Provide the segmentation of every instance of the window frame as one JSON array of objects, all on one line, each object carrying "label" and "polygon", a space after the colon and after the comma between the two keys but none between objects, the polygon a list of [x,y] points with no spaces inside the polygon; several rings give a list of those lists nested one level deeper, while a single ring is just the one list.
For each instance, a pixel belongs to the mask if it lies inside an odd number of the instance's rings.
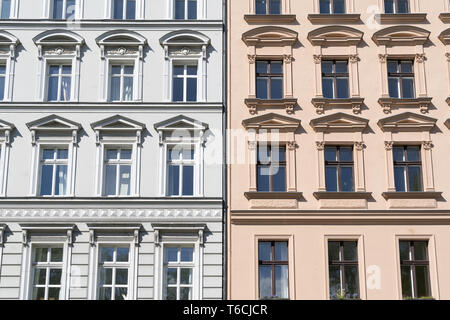
[{"label": "window frame", "polygon": [[[72,101],[73,87],[73,83],[74,79],[72,62],[68,63],[64,62],[52,62],[48,61],[46,71],[46,80],[45,88],[46,86],[45,95],[45,100],[48,102],[68,102]],[[70,78],[70,99],[64,101],[61,96],[62,86],[63,83],[61,79],[65,77],[66,78]],[[50,78],[58,78],[57,93],[57,99],[49,101],[50,87]],[[58,73],[56,76],[50,74],[50,68],[56,66],[58,67]],[[62,72],[63,68],[68,66],[70,65],[71,70],[70,74],[65,74]]]},{"label": "window frame", "polygon": [[[272,298],[276,297],[276,285],[275,266],[281,266],[286,265],[288,268],[288,281],[287,279],[288,287],[288,296],[290,293],[290,283],[289,276],[290,272],[289,267],[289,240],[279,240],[281,239],[274,240],[272,239],[268,240],[258,239],[258,252],[257,256],[258,264],[258,296],[259,300],[264,300],[260,296],[260,291],[259,270],[260,266],[264,266],[268,265],[271,266],[272,274]],[[271,256],[275,258],[275,243],[279,242],[280,243],[287,243],[287,256],[288,260],[259,260],[259,244],[262,242],[271,242]],[[282,300],[290,300],[289,295],[287,299],[279,299]]]},{"label": "window frame", "polygon": [[[136,67],[134,61],[124,60],[125,61],[117,60],[119,61],[111,60],[108,65],[108,101],[113,103],[130,102],[136,101],[136,95],[137,97],[136,90],[137,82],[136,71]],[[112,82],[113,78],[118,78],[116,77],[120,78],[120,100],[112,100]],[[124,83],[125,78],[132,78],[133,87],[132,88],[131,100],[124,100]],[[133,74],[125,74],[124,71],[125,67],[130,67],[131,65],[133,68]],[[113,67],[120,67],[121,71],[118,76],[112,73]]]},{"label": "window frame", "polygon": [[[269,166],[270,173],[272,173],[274,163],[278,164],[278,167],[285,167],[284,186],[284,191],[274,191],[273,183],[274,175],[272,174],[269,175],[269,191],[264,191],[256,190],[259,192],[287,192],[288,187],[287,174],[288,167],[287,160],[287,149],[285,145],[281,145],[277,146],[279,150],[282,149],[284,150],[285,158],[282,162],[279,158],[277,163],[273,161],[273,146],[270,144],[258,143],[257,149],[256,178],[257,189],[258,187],[258,181],[259,177],[258,170],[261,167],[265,167]],[[270,153],[270,159],[268,163],[264,163],[260,161],[260,150],[261,146],[267,148]]]},{"label": "window frame", "polygon": [[[170,1],[166,1],[167,5],[166,10],[166,15],[167,19],[171,20],[186,21],[193,21],[204,20],[208,19],[207,14],[207,7],[206,0],[197,0],[197,17],[195,20],[191,19],[186,19],[180,20],[182,19],[176,19],[175,13],[176,9],[175,0],[168,0]],[[185,11],[185,18],[187,14],[187,11]],[[187,2],[189,0],[186,0],[186,4]],[[186,9],[186,5],[185,3],[185,7]]]},{"label": "window frame", "polygon": [[[200,91],[201,87],[199,81],[200,83],[199,66],[198,61],[188,60],[174,59],[171,65],[171,82],[170,86],[171,90],[171,102],[182,103],[190,103],[199,102]],[[183,79],[183,101],[174,101],[174,79],[179,79],[179,78]],[[196,79],[196,99],[193,101],[188,101],[187,99],[188,79]],[[197,69],[197,75],[188,75],[187,70],[189,66],[195,66]],[[175,75],[174,70],[175,66],[183,66],[183,75]]]},{"label": "window frame", "polygon": [[[398,83],[398,89],[399,97],[391,97],[389,93],[390,98],[397,99],[416,99],[416,85],[415,83],[416,79],[414,70],[415,66],[415,62],[413,59],[407,60],[409,59],[387,59],[386,66],[387,67],[388,85],[391,78],[397,79]],[[393,72],[389,72],[389,63],[393,63],[391,62],[396,62],[397,67],[397,71],[401,69],[402,64],[405,62],[410,62],[412,71],[411,73],[403,72]],[[415,96],[407,98],[404,97],[403,78],[412,78],[412,85],[413,83],[412,91]]]},{"label": "window frame", "polygon": [[[64,148],[64,145],[54,147],[50,145],[45,146],[41,145],[39,155],[39,171],[38,175],[39,179],[38,192],[39,197],[67,197],[69,189],[69,175],[70,157],[69,155],[70,149],[67,145],[67,148]],[[65,185],[66,193],[63,195],[55,195],[56,181],[56,167],[59,165],[66,165],[67,169],[66,170],[66,187]],[[51,195],[42,195],[42,171],[43,167],[43,166],[52,165],[52,188]],[[44,150],[53,150],[54,154],[54,158],[50,160],[51,159],[43,160],[43,154]],[[67,150],[67,159],[58,159],[57,156],[58,150]]]},{"label": "window frame", "polygon": [[[349,64],[348,59],[340,59],[342,60],[334,59],[322,59],[321,63],[321,67],[322,81],[322,83],[325,79],[330,78],[333,80],[333,97],[327,99],[349,99],[350,97],[350,79]],[[343,98],[339,98],[337,97],[338,87],[337,82],[338,78],[345,78],[347,81],[347,96]],[[336,68],[337,62],[346,62],[347,72],[345,73],[338,73],[336,72]],[[327,73],[323,71],[323,64],[331,61],[332,65],[332,69],[333,69],[331,73]],[[323,89],[323,84],[322,87]]]},{"label": "window frame", "polygon": [[[16,9],[16,1],[18,0],[10,0],[10,7],[9,16],[6,18],[1,18],[2,19],[7,20],[11,19],[16,18],[16,13],[15,15]],[[1,17],[1,14],[3,11],[4,0],[0,0],[0,17]]]},{"label": "window frame", "polygon": [[318,8],[319,14],[333,14],[331,15],[338,14],[346,14],[348,13],[347,4],[347,0],[343,0],[344,4],[344,12],[342,13],[336,13],[334,12],[335,7],[334,4],[335,0],[327,0],[330,1],[330,5],[329,10],[331,12],[325,13],[320,12],[321,6],[321,2],[324,0],[318,0]]},{"label": "window frame", "polygon": [[[58,1],[56,0],[50,0],[50,6],[49,19],[56,20],[74,20],[70,18],[72,17],[71,16],[67,16],[69,7],[68,6],[67,2],[71,0],[62,0],[63,2],[61,18],[55,18],[55,11],[54,13],[55,7],[55,1]],[[77,11],[77,1],[75,0],[73,0],[75,4],[75,6],[73,14],[73,17],[74,19]]]},{"label": "window frame", "polygon": [[[132,195],[133,177],[134,151],[133,146],[129,145],[122,145],[106,144],[103,149],[104,154],[103,157],[103,188],[102,186],[103,193],[103,197],[110,197],[114,198],[119,197],[129,197]],[[130,173],[129,194],[125,195],[120,195],[120,167],[123,165],[128,165],[130,168]],[[109,165],[114,165],[116,168],[116,191],[114,195],[107,195],[106,192],[107,188],[106,184],[107,178],[107,172],[106,167]],[[131,159],[125,159],[117,158],[113,160],[108,160],[106,155],[109,150],[118,150],[118,155],[120,158],[122,150],[131,150]]]},{"label": "window frame", "polygon": [[[176,10],[177,10],[176,2],[180,0],[178,0],[171,0],[176,4],[174,5],[173,6],[173,18],[174,20],[189,21],[194,21],[199,20],[199,0],[181,0],[182,1],[184,2],[184,9],[183,14],[184,18],[182,19],[178,19],[176,18],[177,14]],[[189,1],[195,1],[196,3],[196,18],[194,19],[187,18],[189,17]]]},{"label": "window frame", "polygon": [[[111,0],[111,19],[114,20],[120,21],[121,20],[126,21],[130,21],[137,20],[138,6],[138,4],[139,0],[123,0],[122,11],[122,18],[116,18],[114,17],[115,9],[115,4],[117,0]],[[128,19],[127,16],[128,12],[127,7],[128,1],[134,1],[135,3],[135,7],[134,18],[132,19]]]},{"label": "window frame", "polygon": [[[406,12],[397,12],[398,10],[398,2],[402,0],[383,0],[383,6],[385,15],[386,14],[409,14],[413,11],[410,10],[412,9],[411,6],[410,0],[407,0],[408,6],[408,11]],[[386,1],[393,1],[393,12],[388,13],[387,11],[386,13]]]},{"label": "window frame", "polygon": [[[393,154],[396,148],[403,148],[403,161],[396,161],[393,155],[394,177],[394,184],[395,182],[395,168],[400,166],[405,168],[405,183],[406,191],[395,191],[398,192],[414,192],[416,191],[410,191],[409,178],[409,166],[420,166],[421,190],[417,192],[423,192],[424,188],[424,180],[422,160],[422,147],[419,143],[418,145],[394,145],[392,150]],[[418,147],[419,151],[420,161],[408,161],[408,147]]]},{"label": "window frame", "polygon": [[[197,165],[199,161],[198,156],[198,149],[195,143],[167,143],[166,146],[166,176],[166,196],[176,198],[184,198],[195,197],[197,188],[197,182],[199,178],[198,165]],[[179,177],[179,191],[178,195],[170,195],[169,166],[173,164],[177,164],[180,166]],[[192,185],[193,195],[183,195],[183,168],[185,165],[189,165],[193,167],[193,178]],[[178,147],[183,148],[186,146],[193,151],[193,159],[187,159],[169,160],[169,153],[173,147],[177,148]]]},{"label": "window frame", "polygon": [[[328,166],[332,166],[337,168],[337,189],[339,189],[335,192],[355,192],[355,152],[354,145],[337,145],[325,144],[325,152],[327,148],[336,148],[337,161],[332,161],[326,160],[324,151],[324,156],[325,180],[326,182],[326,170]],[[352,174],[353,180],[353,191],[342,191],[341,168],[342,166],[347,167],[351,166],[352,168],[353,176]],[[352,161],[340,161],[340,148],[351,148],[352,152],[351,151],[352,157]],[[327,192],[331,192],[328,189]]]},{"label": "window frame", "polygon": [[252,0],[256,3],[254,4],[255,8],[255,14],[258,15],[279,15],[283,14],[283,5],[282,0],[277,0],[275,1],[279,1],[279,13],[271,13],[270,9],[271,5],[271,2],[275,0],[266,0],[266,4],[265,13],[257,13],[257,8],[256,1],[259,1],[257,0]]},{"label": "window frame", "polygon": [[[285,67],[285,62],[282,60],[271,59],[269,60],[257,59],[255,67],[255,80],[256,86],[255,91],[257,100],[258,99],[271,101],[269,100],[276,100],[285,98],[284,83],[285,80],[283,71]],[[282,85],[281,92],[281,98],[277,98],[273,99],[272,96],[272,78],[281,78]],[[258,78],[262,78],[267,79],[267,98],[259,98],[258,95],[257,82],[258,84]],[[268,73],[258,73],[256,65],[262,62],[266,62],[268,67]],[[281,63],[281,67],[282,73],[271,73],[271,67],[272,63]]]},{"label": "window frame", "polygon": [[[5,197],[7,188],[7,182],[9,167],[10,146],[11,141],[10,137],[11,135],[11,131],[15,128],[13,124],[0,120],[0,197]],[[1,246],[2,239],[0,239],[0,248]]]}]

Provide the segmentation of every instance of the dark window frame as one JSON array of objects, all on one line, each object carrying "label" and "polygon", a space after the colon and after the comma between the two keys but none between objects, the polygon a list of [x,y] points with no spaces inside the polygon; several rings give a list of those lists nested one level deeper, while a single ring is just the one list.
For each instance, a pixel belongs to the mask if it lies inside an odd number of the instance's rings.
[{"label": "dark window frame", "polygon": [[[342,13],[335,13],[335,6],[334,4],[335,0],[329,0],[330,2],[330,12],[328,13],[322,13],[321,11],[320,14],[346,14],[347,12],[347,5],[345,0],[344,1],[344,12]],[[322,0],[319,0],[319,10],[320,12],[321,5]]]},{"label": "dark window frame", "polygon": [[[431,295],[431,289],[429,255],[429,240],[403,240],[403,239],[399,241],[399,247],[401,242],[405,242],[409,243],[409,255],[411,256],[411,260],[402,260],[399,251],[400,265],[400,271],[402,266],[407,266],[412,268],[413,279],[413,283],[411,283],[411,288],[413,291],[414,298],[421,298],[416,296],[418,295],[417,289],[416,266],[424,266],[428,267],[428,276],[426,280],[427,297]],[[415,254],[414,243],[418,242],[426,242],[426,256],[427,260],[415,260]],[[402,289],[402,298],[403,296],[403,287]]]},{"label": "dark window frame", "polygon": [[[390,78],[394,78],[398,79],[400,85],[399,86],[399,99],[405,99],[404,97],[403,90],[404,92],[403,83],[403,79],[406,78],[412,78],[413,82],[413,91],[414,95],[413,99],[416,95],[415,79],[414,66],[414,60],[412,59],[388,59],[387,64],[387,66],[388,82]],[[401,67],[402,69],[402,63],[406,63],[405,62],[411,63],[412,71],[413,72],[402,72]],[[388,67],[390,62],[396,62],[397,66],[397,72],[390,72]]]},{"label": "dark window frame", "polygon": [[[328,256],[330,248],[329,246],[330,242],[339,242],[339,258],[343,260],[334,260],[328,261],[328,266],[336,266],[340,267],[341,277],[341,293],[346,287],[346,283],[345,272],[344,268],[347,266],[357,266],[357,275],[356,280],[357,280],[356,284],[358,291],[358,298],[360,298],[360,292],[361,294],[359,279],[359,260],[344,260],[344,247],[344,242],[349,242],[356,243],[356,258],[358,259],[358,240],[336,240],[328,239]],[[328,269],[328,275],[329,273],[329,267]]]},{"label": "dark window frame", "polygon": [[[286,243],[287,252],[287,256],[288,260],[264,260],[260,260],[258,255],[258,277],[259,279],[259,266],[271,266],[271,271],[272,297],[276,297],[276,281],[275,270],[276,266],[280,266],[287,265],[288,267],[288,293],[289,291],[289,241],[285,240],[259,240],[258,245],[265,242],[271,244],[271,257],[274,259],[275,255],[275,243]],[[260,283],[258,279],[258,293],[260,291]],[[263,299],[260,296],[259,299]]]},{"label": "dark window frame", "polygon": [[260,15],[277,15],[282,14],[282,2],[283,1],[279,0],[279,13],[271,13],[271,2],[274,0],[266,0],[266,4],[265,13],[256,13],[256,0],[254,0],[255,2],[255,14]]},{"label": "dark window frame", "polygon": [[[283,98],[284,96],[284,76],[283,71],[284,65],[282,60],[278,60],[274,59],[275,60],[258,60],[257,59],[256,64],[263,62],[267,62],[267,73],[258,73],[256,67],[255,74],[255,83],[257,84],[258,77],[259,78],[263,78],[267,79],[267,98],[262,100],[272,100],[272,78],[281,78],[282,80],[282,90],[281,94]],[[272,67],[272,63],[281,63],[281,67],[282,73],[272,73],[271,71]],[[258,98],[258,93],[257,86],[256,87],[256,95]]]},{"label": "dark window frame", "polygon": [[[259,175],[258,174],[258,169],[261,167],[269,167],[270,172],[269,179],[269,191],[267,192],[273,192],[274,187],[273,178],[274,180],[273,170],[272,172],[274,165],[272,164],[276,164],[276,167],[283,167],[287,170],[286,150],[286,146],[282,145],[283,146],[278,146],[278,150],[284,149],[285,159],[281,161],[279,156],[278,158],[278,162],[274,162],[273,159],[273,149],[271,145],[266,145],[265,148],[270,152],[269,161],[270,162],[261,162],[259,156],[260,148],[265,146],[262,146],[258,145],[257,150],[257,163],[256,167],[257,185],[258,186]],[[287,190],[287,176],[285,173],[284,181],[285,187],[284,189]],[[259,191],[257,192],[263,192],[261,191],[257,190]]]},{"label": "dark window frame", "polygon": [[410,0],[407,0],[408,7],[407,12],[398,12],[399,4],[398,6],[398,2],[401,0],[392,0],[393,2],[393,12],[386,12],[386,1],[390,1],[388,0],[384,0],[383,4],[384,6],[384,10],[385,14],[410,14],[411,12],[411,7]]},{"label": "dark window frame", "polygon": [[[325,79],[329,78],[333,79],[333,98],[331,99],[348,99],[350,96],[350,82],[349,65],[348,60],[330,59],[328,60],[324,60],[323,59],[321,67],[324,63],[331,62],[332,64],[332,69],[333,69],[331,73],[324,72],[322,67],[321,73],[322,75],[322,81]],[[347,97],[345,98],[337,98],[337,94],[338,90],[337,81],[338,78],[346,78],[347,80]],[[338,73],[336,72],[336,68],[337,62],[346,62],[347,64],[347,72],[345,73]]]},{"label": "dark window frame", "polygon": [[[410,188],[409,173],[409,166],[419,166],[420,168],[421,184],[421,191],[417,191],[420,192],[424,190],[423,171],[421,155],[422,150],[420,145],[396,145],[398,146],[394,146],[392,151],[393,153],[395,148],[403,148],[403,158],[406,160],[400,161],[396,161],[394,157],[393,158],[394,173],[396,167],[404,167],[405,169],[406,181],[405,185],[406,189],[405,191],[397,191],[396,189],[396,192],[413,192],[415,191],[410,191],[411,187]],[[418,147],[419,149],[420,160],[416,161],[409,161],[408,158],[408,147]],[[394,175],[394,184],[395,182],[395,173]]]},{"label": "dark window frame", "polygon": [[[351,166],[353,170],[353,193],[355,189],[355,166],[354,147],[350,145],[326,145],[325,148],[336,148],[337,160],[335,161],[330,161],[325,159],[327,158],[324,158],[325,166],[325,180],[326,178],[326,170],[328,166],[337,167],[337,181],[338,191],[336,192],[343,192],[342,189],[341,171],[341,167],[347,167]],[[351,148],[352,152],[352,161],[341,161],[340,158],[340,149],[343,148]]]}]

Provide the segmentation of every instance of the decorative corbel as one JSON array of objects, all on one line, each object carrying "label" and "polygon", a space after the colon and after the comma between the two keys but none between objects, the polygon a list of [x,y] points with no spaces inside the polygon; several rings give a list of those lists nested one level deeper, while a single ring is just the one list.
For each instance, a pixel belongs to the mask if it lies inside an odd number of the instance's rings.
[{"label": "decorative corbel", "polygon": [[169,58],[169,50],[167,45],[164,45],[164,56],[165,60],[168,60]]},{"label": "decorative corbel", "polygon": [[363,141],[358,141],[354,142],[355,149],[359,151],[362,151],[364,149],[365,145]]},{"label": "decorative corbel", "polygon": [[421,103],[419,106],[420,112],[423,114],[425,114],[429,112],[429,103]]},{"label": "decorative corbel", "polygon": [[324,56],[320,55],[315,55],[317,54],[313,55],[313,59],[315,64],[320,64],[322,60],[322,57]]},{"label": "decorative corbel", "polygon": [[286,64],[290,64],[291,63],[293,59],[292,55],[288,54],[284,54],[283,57],[284,61]]},{"label": "decorative corbel", "polygon": [[28,242],[28,231],[26,230],[22,230],[22,242],[23,246],[27,246]]},{"label": "decorative corbel", "polygon": [[248,54],[247,57],[250,64],[254,64],[256,60],[256,55],[252,54]]},{"label": "decorative corbel", "polygon": [[102,61],[103,60],[105,59],[105,45],[101,44],[103,45],[100,45],[101,57]]},{"label": "decorative corbel", "polygon": [[358,102],[352,102],[352,109],[354,114],[361,114],[361,111],[362,103]]},{"label": "decorative corbel", "polygon": [[393,149],[394,143],[393,141],[385,141],[384,144],[385,146],[385,150],[390,151]]},{"label": "decorative corbel", "polygon": [[91,246],[94,246],[95,242],[95,232],[92,228],[90,231],[89,229],[89,242]]},{"label": "decorative corbel", "polygon": [[257,142],[255,141],[250,141],[249,140],[248,145],[249,150],[256,150],[257,146]]},{"label": "decorative corbel", "polygon": [[135,229],[137,230],[134,230],[134,243],[136,246],[139,245],[139,229]]},{"label": "decorative corbel", "polygon": [[14,58],[15,56],[15,46],[16,45],[12,44],[9,46],[10,52],[10,58]]},{"label": "decorative corbel", "polygon": [[295,104],[293,103],[287,103],[285,106],[287,114],[290,114],[291,115],[295,113],[294,108],[295,110]]},{"label": "decorative corbel", "polygon": [[325,141],[316,141],[316,146],[317,150],[322,151],[325,149]]},{"label": "decorative corbel", "polygon": [[0,246],[3,246],[4,242],[4,226],[0,226]]},{"label": "decorative corbel", "polygon": [[202,247],[204,244],[204,230],[199,230],[198,235],[199,239],[199,243]]},{"label": "decorative corbel", "polygon": [[432,141],[422,141],[422,145],[425,150],[431,150],[433,148],[433,144]]},{"label": "decorative corbel", "polygon": [[380,63],[385,63],[387,59],[387,54],[380,54],[378,55]]},{"label": "decorative corbel", "polygon": [[143,60],[144,54],[143,45],[139,45],[138,47],[139,55],[139,59],[142,60]]},{"label": "decorative corbel", "polygon": [[99,130],[95,130],[96,140],[96,144],[97,146],[100,145],[100,132]]},{"label": "decorative corbel", "polygon": [[78,43],[75,48],[76,50],[76,56],[77,60],[80,60],[81,54],[81,47]]},{"label": "decorative corbel", "polygon": [[33,146],[36,145],[36,134],[35,130],[31,130],[31,142]]},{"label": "decorative corbel", "polygon": [[155,246],[159,246],[160,244],[159,230],[154,230],[154,240]]},{"label": "decorative corbel", "polygon": [[136,133],[136,141],[138,146],[141,146],[142,142],[142,134],[141,130],[137,130]]},{"label": "decorative corbel", "polygon": [[73,239],[72,234],[73,236],[73,231],[74,230],[70,229],[68,230],[67,231],[67,237],[68,245],[71,246],[73,245]]},{"label": "decorative corbel", "polygon": [[450,52],[447,52],[445,55],[447,59],[448,62],[450,62]]},{"label": "decorative corbel", "polygon": [[358,62],[359,61],[359,57],[358,54],[353,54],[349,56],[349,62],[353,64]]},{"label": "decorative corbel", "polygon": [[422,53],[418,54],[420,53],[416,54],[415,59],[416,62],[419,63],[423,63],[425,61],[426,57],[424,53]]},{"label": "decorative corbel", "polygon": [[203,60],[206,60],[207,58],[207,52],[206,47],[207,49],[206,45],[202,45],[202,52]]},{"label": "decorative corbel", "polygon": [[159,137],[159,144],[161,147],[164,143],[163,138],[163,133],[162,131],[158,131]]},{"label": "decorative corbel", "polygon": [[77,143],[77,130],[73,130],[72,133],[72,144],[75,146]]},{"label": "decorative corbel", "polygon": [[288,150],[295,150],[297,145],[295,141],[288,141],[287,144]]},{"label": "decorative corbel", "polygon": [[324,114],[325,104],[325,102],[317,102],[314,104],[316,108],[316,113],[320,115]]},{"label": "decorative corbel", "polygon": [[10,144],[10,130],[5,130],[5,144],[8,145]]},{"label": "decorative corbel", "polygon": [[42,44],[41,46],[40,44],[37,46],[38,50],[38,59],[41,60],[43,56]]}]

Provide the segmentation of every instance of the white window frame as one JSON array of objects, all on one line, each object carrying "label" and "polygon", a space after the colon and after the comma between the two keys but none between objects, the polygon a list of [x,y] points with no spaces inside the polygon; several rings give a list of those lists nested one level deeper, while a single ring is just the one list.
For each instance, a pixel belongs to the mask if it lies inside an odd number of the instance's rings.
[{"label": "white window frame", "polygon": [[[202,169],[200,163],[203,162],[199,160],[200,154],[198,144],[192,143],[184,143],[168,142],[165,143],[166,161],[165,165],[166,179],[165,195],[168,197],[179,198],[186,198],[200,196],[202,195],[199,190],[200,177],[200,173]],[[180,166],[179,187],[179,195],[169,196],[169,189],[168,172],[169,172],[168,168],[170,164],[177,164]],[[183,171],[182,167],[185,165],[193,165],[194,169],[193,178],[193,196],[188,196],[182,195],[183,179]],[[194,155],[193,159],[189,160],[169,160],[168,154],[170,149],[174,146],[178,146],[180,148],[187,147],[194,150]]]},{"label": "white window frame", "polygon": [[[19,0],[11,0],[11,2],[10,15],[8,19],[17,19],[18,17],[18,4]],[[0,7],[0,11],[3,4],[3,0],[1,0]]]},{"label": "white window frame", "polygon": [[15,50],[17,46],[20,42],[16,37],[9,33],[5,31],[0,31],[0,38],[4,38],[6,43],[2,45],[3,49],[0,53],[0,64],[6,65],[5,83],[4,96],[3,102],[11,102],[13,97],[13,88],[15,72],[16,54]]},{"label": "white window frame", "polygon": [[[409,14],[415,13],[419,13],[420,11],[420,0],[408,0],[409,4]],[[381,11],[383,15],[385,12],[384,0],[378,0],[378,7],[382,9]],[[398,13],[393,13],[396,14]]]},{"label": "white window frame", "polygon": [[[202,20],[206,20],[207,18],[207,1],[205,0],[197,0],[197,19],[192,21]],[[167,19],[175,20],[175,0],[167,0],[167,9],[166,7],[167,13]],[[185,10],[185,18],[187,14]],[[186,2],[189,0],[185,0]],[[185,7],[186,9],[186,4]],[[179,20],[182,21],[184,20]]]},{"label": "white window frame", "polygon": [[[72,251],[73,239],[72,237],[74,226],[73,224],[21,224],[22,232],[23,256],[22,260],[21,275],[20,298],[22,300],[30,300],[32,297],[33,265],[33,251],[36,246],[41,247],[63,247],[63,257],[61,283],[60,300],[64,300],[69,299],[70,279],[70,271]],[[34,234],[37,233],[42,233],[46,234],[46,239],[41,239],[44,237]]]},{"label": "white window frame", "polygon": [[[89,253],[90,257],[89,274],[92,275],[89,280],[88,295],[88,300],[94,300],[98,299],[99,293],[99,263],[101,250],[98,249],[104,246],[112,246],[123,247],[127,246],[130,248],[129,255],[128,293],[127,301],[137,299],[137,287],[139,244],[139,230],[142,226],[139,224],[109,224],[94,223],[88,224],[89,232],[89,238],[90,248]],[[117,236],[116,233],[128,233],[129,235],[125,235]]]},{"label": "white window frame", "polygon": [[[131,150],[132,156],[131,154],[131,159],[123,159],[107,160],[104,155],[103,168],[104,173],[103,178],[103,196],[108,197],[127,197],[131,195],[131,191],[133,183],[133,176],[134,176],[132,172],[133,168],[133,146],[131,145],[125,146],[127,145],[118,146],[110,145],[106,145],[104,151],[106,154],[108,150],[118,150],[120,155],[122,150]],[[129,165],[131,169],[130,176],[130,186],[129,184],[130,191],[130,195],[120,195],[120,165]],[[112,165],[116,166],[116,191],[115,195],[105,195],[106,189],[106,171],[105,169],[107,165]]]},{"label": "white window frame", "polygon": [[[46,73],[45,96],[45,101],[54,102],[67,102],[72,101],[72,95],[74,92],[74,85],[73,87],[74,75],[72,61],[65,63],[63,61],[59,62],[57,59],[54,63],[50,60],[47,61]],[[70,87],[70,100],[61,100],[61,93],[62,77],[67,77],[67,74],[62,74],[62,67],[70,65],[71,69],[70,78],[71,78]],[[59,70],[57,77],[58,78],[57,93],[57,100],[49,101],[49,96],[50,78],[56,76],[50,76],[50,66],[58,66]]]},{"label": "white window frame", "polygon": [[[6,197],[7,183],[8,173],[10,153],[10,139],[11,131],[14,130],[14,125],[11,124],[4,121],[0,120],[0,177],[0,197]],[[1,238],[0,241],[1,244]]]},{"label": "white window frame", "polygon": [[[155,276],[154,284],[155,300],[162,300],[164,293],[164,253],[167,246],[173,247],[180,246],[189,246],[194,248],[194,256],[193,285],[192,300],[203,300],[203,273],[204,237],[204,232],[207,226],[203,224],[165,224],[153,223],[152,227],[155,233],[154,237],[155,241]],[[176,234],[181,231],[182,236]],[[193,235],[191,236],[185,235],[188,233]]]},{"label": "white window frame", "polygon": [[[123,60],[125,61],[119,61],[111,60],[109,65],[108,72],[108,100],[111,102],[131,102],[137,100],[136,87],[138,84],[136,71],[136,67],[133,61]],[[133,73],[131,77],[133,78],[133,85],[132,100],[123,100],[124,82],[124,78],[130,76],[124,74],[124,66],[133,66]],[[111,91],[113,74],[112,73],[112,66],[120,66],[121,70],[120,76],[120,100],[112,100]]]},{"label": "white window frame", "polygon": [[[136,0],[136,9],[135,20],[143,20],[145,16],[145,1],[143,0]],[[104,18],[107,19],[113,19],[113,1],[111,0],[104,0],[106,1],[105,6]],[[127,20],[130,21],[134,21],[132,20]]]},{"label": "white window frame", "polygon": [[[355,8],[355,4],[354,1],[356,0],[345,0],[345,14],[349,14],[354,13]],[[316,14],[320,14],[320,1],[322,0],[313,0],[314,11]]]},{"label": "white window frame", "polygon": [[[43,19],[54,19],[52,18],[53,12],[53,6],[54,0],[44,0],[44,2],[42,16]],[[75,9],[74,20],[79,20],[83,18],[84,4],[84,0],[75,0]],[[63,15],[65,15],[65,12],[63,12]],[[19,0],[14,0],[17,1]]]},{"label": "white window frame", "polygon": [[[38,175],[39,179],[38,194],[41,197],[65,197],[69,195],[67,195],[69,180],[68,182],[70,164],[69,160],[69,153],[70,149],[68,148],[66,149],[63,145],[52,147],[54,146],[47,146],[41,145],[39,157],[39,171]],[[67,171],[66,176],[67,174],[66,185],[66,194],[62,195],[54,195],[55,187],[54,183],[56,179],[56,166],[61,164],[67,166]],[[45,165],[50,165],[53,167],[52,184],[52,195],[44,195],[46,196],[41,195],[42,183],[42,167]],[[43,153],[44,149],[47,150],[53,150],[57,155],[57,150],[67,150],[68,154],[68,159],[61,159],[43,160]]]},{"label": "white window frame", "polygon": [[[199,68],[198,61],[193,60],[189,60],[175,59],[172,64],[171,67],[171,97],[172,102],[184,103],[195,102],[199,101],[199,97],[201,96],[201,88],[199,74]],[[187,101],[187,80],[194,77],[197,81],[197,85],[196,100],[194,101]],[[179,78],[183,79],[183,101],[173,101],[174,79]],[[193,76],[187,74],[187,66],[197,66],[197,75]],[[174,75],[173,71],[175,66],[183,66],[184,70],[182,75]]]}]

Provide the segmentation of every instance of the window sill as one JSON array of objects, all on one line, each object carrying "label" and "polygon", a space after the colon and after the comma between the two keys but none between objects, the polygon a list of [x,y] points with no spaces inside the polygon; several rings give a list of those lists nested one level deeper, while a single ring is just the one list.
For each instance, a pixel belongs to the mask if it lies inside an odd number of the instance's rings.
[{"label": "window sill", "polygon": [[258,109],[271,108],[285,108],[288,114],[293,114],[295,108],[297,104],[297,98],[290,98],[267,100],[263,99],[253,98],[249,98],[244,101],[249,109],[250,114],[255,115]]},{"label": "window sill", "polygon": [[314,197],[318,200],[325,199],[368,199],[372,196],[372,192],[330,192],[323,191],[319,192],[315,192],[313,193]]},{"label": "window sill", "polygon": [[383,197],[387,200],[392,199],[437,199],[441,197],[442,193],[443,192],[432,192],[428,191],[430,192],[384,192],[382,193]]},{"label": "window sill", "polygon": [[298,200],[302,198],[302,193],[300,192],[261,192],[254,191],[250,192],[246,192],[244,193],[245,197],[249,200],[256,199],[296,199]]},{"label": "window sill", "polygon": [[428,97],[421,97],[419,98],[410,99],[390,98],[381,98],[377,101],[381,106],[383,108],[383,112],[387,114],[391,113],[392,108],[416,108],[420,109],[420,112],[424,114],[428,112],[431,104],[432,98]]},{"label": "window sill", "polygon": [[302,193],[298,192],[245,192],[244,194],[246,198],[250,201],[250,207],[253,209],[298,209],[298,202],[302,197]]},{"label": "window sill", "polygon": [[450,13],[441,13],[439,16],[439,18],[442,22],[447,23],[449,23],[450,21]]},{"label": "window sill", "polygon": [[354,98],[340,99],[318,98],[313,98],[311,102],[316,109],[316,114],[324,114],[325,108],[351,108],[355,114],[361,114],[361,108],[364,102],[364,98]]},{"label": "window sill", "polygon": [[268,14],[264,15],[260,14],[247,14],[245,15],[244,16],[244,20],[248,23],[290,23],[296,21],[296,15],[292,14]]},{"label": "window sill", "polygon": [[310,14],[309,13],[308,18],[312,24],[322,24],[335,23],[339,24],[348,23],[356,23],[360,21],[360,14]]},{"label": "window sill", "polygon": [[385,192],[381,195],[388,201],[389,208],[398,209],[424,209],[437,208],[437,201],[441,196],[443,192]]},{"label": "window sill", "polygon": [[406,14],[380,14],[375,18],[379,17],[380,24],[381,23],[386,23],[386,24],[390,23],[395,24],[400,22],[417,23],[423,22],[426,20],[427,14],[425,13],[410,13]]},{"label": "window sill", "polygon": [[312,195],[319,201],[319,205],[321,209],[367,209],[367,203],[372,194],[371,192],[316,192]]}]

